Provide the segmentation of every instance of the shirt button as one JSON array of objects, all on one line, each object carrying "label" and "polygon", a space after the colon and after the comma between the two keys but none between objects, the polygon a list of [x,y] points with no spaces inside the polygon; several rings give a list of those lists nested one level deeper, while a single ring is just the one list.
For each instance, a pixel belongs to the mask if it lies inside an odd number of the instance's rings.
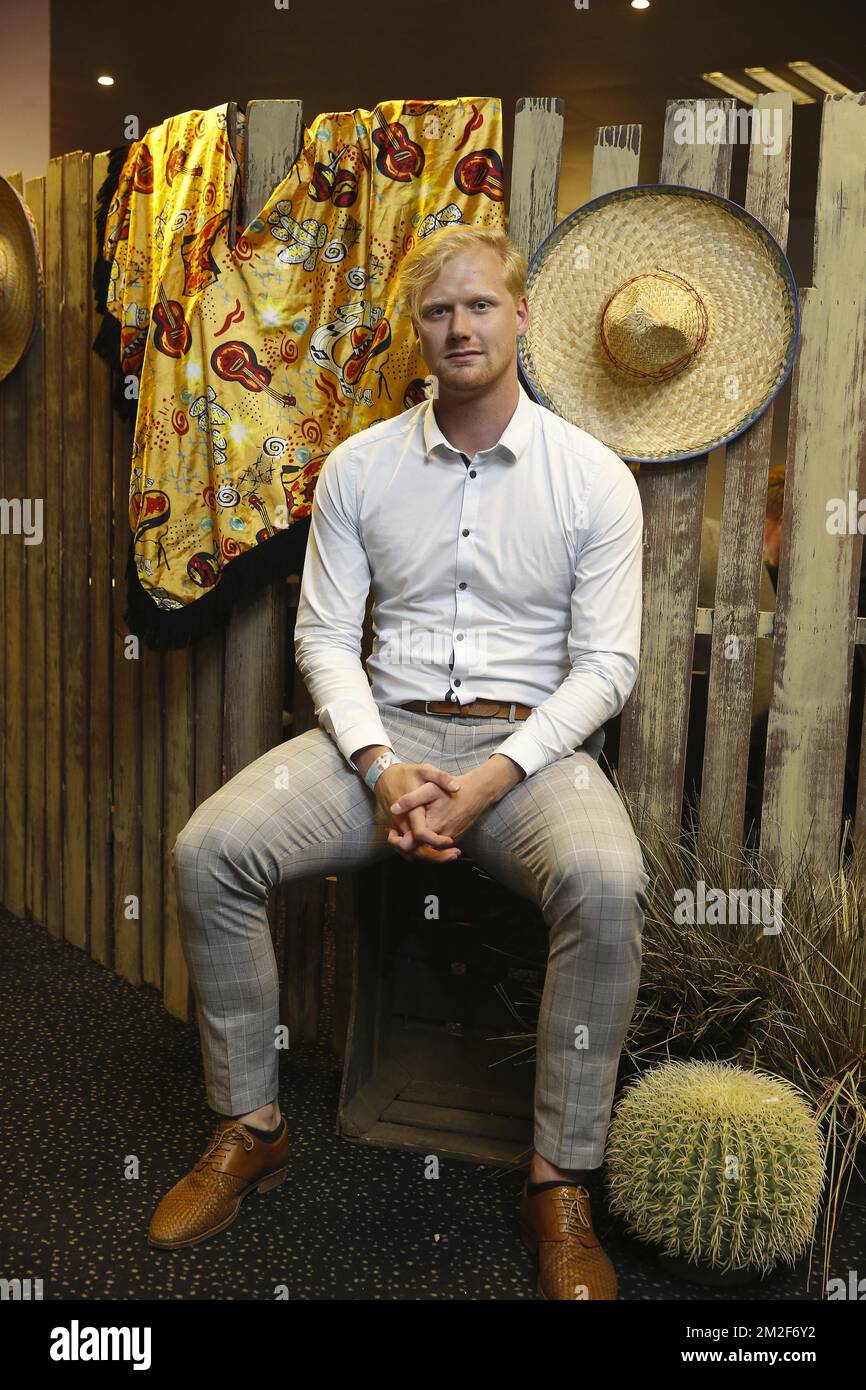
[{"label": "shirt button", "polygon": [[470,533],[468,528],[464,528],[462,531],[462,535],[467,537]]},{"label": "shirt button", "polygon": [[458,586],[460,589],[464,589],[468,586],[467,585],[465,581],[461,581]]},{"label": "shirt button", "polygon": [[460,678],[456,678],[454,681],[454,685],[459,687],[462,683],[462,682]]},{"label": "shirt button", "polygon": [[463,640],[464,635],[461,633],[457,634],[456,635],[456,640]]},{"label": "shirt button", "polygon": [[470,470],[469,473],[470,478],[475,478],[476,476],[476,471],[474,470]]}]

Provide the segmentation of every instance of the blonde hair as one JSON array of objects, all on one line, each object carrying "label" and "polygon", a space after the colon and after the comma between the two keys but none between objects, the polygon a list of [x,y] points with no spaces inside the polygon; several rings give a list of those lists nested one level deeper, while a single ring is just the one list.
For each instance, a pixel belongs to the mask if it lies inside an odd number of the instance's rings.
[{"label": "blonde hair", "polygon": [[400,263],[398,270],[398,291],[412,319],[417,322],[419,303],[424,290],[438,275],[445,263],[455,256],[467,251],[492,250],[499,256],[508,290],[516,304],[525,291],[528,266],[527,259],[506,233],[496,228],[460,226],[439,229],[415,244]]}]

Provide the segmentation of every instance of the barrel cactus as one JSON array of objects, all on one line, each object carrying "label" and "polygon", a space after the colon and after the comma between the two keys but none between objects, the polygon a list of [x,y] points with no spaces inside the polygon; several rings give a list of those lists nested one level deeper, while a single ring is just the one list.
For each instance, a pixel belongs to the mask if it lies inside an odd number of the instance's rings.
[{"label": "barrel cactus", "polygon": [[620,1214],[631,1233],[657,1246],[665,1256],[680,1256],[723,1274],[751,1268],[766,1273],[781,1259],[793,1264],[811,1239],[817,1219],[824,1176],[822,1133],[803,1095],[781,1077],[724,1063],[673,1061],[659,1066],[630,1082],[616,1108],[608,1131],[606,1179],[611,1210]]}]

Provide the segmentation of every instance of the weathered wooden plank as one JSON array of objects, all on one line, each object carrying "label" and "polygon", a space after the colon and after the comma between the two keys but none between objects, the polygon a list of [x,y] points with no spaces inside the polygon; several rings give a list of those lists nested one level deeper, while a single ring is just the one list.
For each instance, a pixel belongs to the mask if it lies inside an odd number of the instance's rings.
[{"label": "weathered wooden plank", "polygon": [[[854,824],[850,832],[853,843],[861,855],[866,854],[866,718],[861,722],[858,776],[855,796],[854,819]],[[859,495],[864,495],[862,486]]]},{"label": "weathered wooden plank", "polygon": [[63,237],[64,162],[63,157],[50,160],[46,178],[46,215],[45,422],[46,455],[45,512],[46,617],[45,624],[46,680],[45,694],[46,710],[45,924],[55,939],[63,936],[62,814],[63,702],[62,675],[62,634],[64,611],[64,593],[62,569],[64,412],[63,368],[64,346],[62,317],[64,244]]},{"label": "weathered wooden plank", "polygon": [[[223,742],[224,720],[224,654],[225,634],[221,627],[192,647],[193,677],[195,702],[194,805],[198,806],[222,785],[224,778]],[[192,1014],[195,1007],[194,993],[190,984],[188,1014]],[[168,860],[163,859],[163,867],[166,872]]]},{"label": "weathered wooden plank", "polygon": [[330,1043],[332,1053],[342,1067],[345,1059],[350,1015],[352,1004],[353,966],[356,936],[359,929],[357,922],[358,907],[355,874],[339,873],[329,885],[330,892],[329,901],[330,919],[333,925],[333,972],[334,984],[332,1025]]},{"label": "weathered wooden plank", "polygon": [[[13,418],[16,408],[13,399],[16,388],[12,386],[11,397],[8,387],[10,377],[0,384],[0,439],[2,443],[0,457],[0,496],[7,498],[11,495],[6,484],[6,449],[14,450],[14,419],[7,427],[5,420],[7,409]],[[0,617],[5,631],[11,616],[11,602],[6,586],[6,560],[10,550],[7,536],[0,536]],[[0,803],[4,808],[11,804],[6,797],[6,716],[0,729],[0,792],[2,796]],[[7,861],[5,825],[0,824],[0,902],[6,902],[5,870]],[[7,695],[6,676],[6,642],[0,638],[0,698],[3,702],[1,707],[5,712]],[[15,171],[4,176],[17,192],[22,193],[23,183],[21,171]],[[14,463],[10,468],[14,480]],[[8,698],[15,698],[10,690]]]},{"label": "weathered wooden plank", "polygon": [[89,262],[92,170],[92,156],[78,151],[64,156],[63,234],[64,238],[63,361],[63,428],[64,440],[62,486],[52,489],[52,503],[62,509],[63,547],[63,749],[64,809],[62,829],[63,853],[63,919],[65,939],[85,949],[88,945],[89,923],[88,864],[89,778],[89,570],[88,500],[90,493],[89,418],[91,266]]},{"label": "weathered wooden plank", "polygon": [[496,1114],[487,1109],[472,1110],[442,1104],[408,1101],[401,1096],[386,1107],[382,1117],[383,1123],[423,1130],[437,1129],[452,1134],[476,1136],[481,1139],[519,1140],[526,1134],[526,1117]]},{"label": "weathered wooden plank", "polygon": [[[701,828],[732,852],[742,842],[748,763],[767,486],[775,405],[771,406],[749,430],[726,447],[725,470],[707,712],[701,799]],[[769,93],[754,100],[755,121],[762,109],[781,111],[781,149],[773,154],[760,142],[750,145],[745,201],[745,207],[767,227],[784,249],[787,243],[789,190],[791,163],[792,100],[789,94]]]},{"label": "weathered wooden plank", "polygon": [[[643,616],[640,669],[636,685],[622,713],[618,774],[640,820],[644,815],[678,836],[681,821],[702,524],[708,459],[704,456],[684,462],[642,465],[638,479],[644,517]],[[722,109],[726,123],[734,101],[677,100],[667,103],[660,182],[687,185],[727,196],[730,180],[731,148],[729,144],[678,144],[675,138],[677,112],[688,107],[700,123],[699,107]]]},{"label": "weathered wooden plank", "polygon": [[498,1088],[496,1072],[485,1078],[485,1087],[470,1084],[462,1085],[450,1072],[439,1081],[432,1081],[426,1078],[414,1079],[400,1092],[399,1103],[412,1103],[429,1107],[447,1106],[494,1115],[503,1113],[501,1107],[508,1107],[503,1112],[512,1117],[516,1116],[531,1120],[533,1116],[533,1102],[531,1094],[521,1094],[515,1089],[505,1068],[499,1068]]},{"label": "weathered wooden plank", "polygon": [[[851,833],[852,842],[861,855],[866,854],[866,711],[864,711],[860,732],[858,775],[855,795],[854,824]],[[855,643],[863,642],[866,632],[866,620],[859,616],[855,625]],[[861,498],[866,494],[866,454],[864,454],[861,466],[860,482],[857,496]]]},{"label": "weathered wooden plank", "polygon": [[[6,446],[14,450],[14,421],[8,428],[5,423],[7,404],[10,415],[14,416],[16,407],[7,388],[10,379],[8,376],[0,386],[0,496],[8,498],[10,494],[5,484],[6,472]],[[5,631],[11,614],[6,604],[11,605],[6,586],[6,560],[9,549],[6,536],[0,536],[0,617]],[[6,731],[5,716],[0,731],[0,803],[4,808],[10,805],[6,798]],[[4,825],[0,822],[0,902],[6,902],[5,871],[7,858]],[[5,711],[7,694],[6,679],[6,643],[0,638],[0,707]],[[21,171],[15,171],[4,176],[17,192],[22,193],[23,183]],[[12,396],[16,392],[13,385]]]},{"label": "weathered wooden plank", "polygon": [[[0,496],[6,497],[5,478],[5,408],[6,396],[5,383],[0,382]],[[5,629],[6,619],[6,600],[5,568],[6,548],[0,535],[0,621]],[[5,720],[0,726],[0,807],[4,808],[8,805],[5,795]],[[5,901],[5,836],[0,823],[0,903]],[[0,640],[0,710],[5,710],[5,644]]]},{"label": "weathered wooden plank", "polygon": [[[695,635],[713,636],[715,608],[711,607],[703,607],[699,606],[696,611],[695,630]],[[756,631],[758,638],[773,638],[775,629],[775,609],[761,611],[757,614]],[[863,635],[857,637],[857,641],[866,643],[866,621],[864,621]]]},{"label": "weathered wooden plank", "polygon": [[[26,476],[26,362],[24,358],[3,381],[5,475],[3,496],[10,505],[8,516],[9,532],[0,537],[5,559],[5,601],[4,628],[0,641],[5,649],[5,701],[4,708],[5,762],[4,815],[2,827],[5,866],[4,905],[19,918],[25,914],[26,734],[27,658],[25,616],[25,556],[34,546],[25,546],[23,527],[27,518],[25,508],[28,499],[34,499]],[[13,181],[17,192],[23,193],[20,175]]]},{"label": "weathered wooden plank", "polygon": [[[164,803],[163,818],[166,847],[169,851],[195,809],[195,729],[193,687],[193,661],[191,649],[188,647],[163,653],[165,702],[164,725]],[[164,949],[163,998],[166,1010],[184,1021],[190,1017],[191,993],[188,971],[180,937],[175,868],[171,853],[164,855]]]},{"label": "weathered wooden plank", "polygon": [[223,629],[218,629],[207,637],[197,642],[194,648],[194,667],[196,698],[195,793],[195,804],[199,804],[219,789],[223,781],[224,675],[223,653],[224,645]]},{"label": "weathered wooden plank", "polygon": [[468,1134],[464,1135],[452,1134],[444,1129],[429,1128],[423,1129],[378,1121],[357,1142],[393,1149],[397,1148],[422,1154],[434,1153],[452,1160],[458,1160],[476,1164],[497,1165],[510,1168],[514,1165],[529,1159],[531,1152],[531,1123],[527,1123],[523,1140],[506,1140]]},{"label": "weathered wooden plank", "polygon": [[[0,386],[0,496],[8,499],[10,495],[6,485],[6,448],[13,448],[14,429],[5,423],[7,401],[10,414],[14,416],[15,406],[10,400],[8,376]],[[6,559],[10,548],[7,542],[9,537],[0,534],[0,618],[5,632],[10,615],[7,606],[10,602],[6,586]],[[6,797],[6,733],[5,716],[0,729],[0,804],[5,808],[11,804]],[[7,859],[5,825],[0,822],[0,902],[6,902],[5,872]],[[0,638],[0,706],[5,712],[7,692],[5,676],[6,668],[6,642]],[[20,193],[24,187],[20,170],[5,175],[8,182]]]},{"label": "weathered wooden plank", "polygon": [[[90,630],[90,707],[89,718],[90,782],[89,862],[90,880],[90,955],[104,965],[111,966],[113,937],[111,869],[111,727],[113,644],[111,562],[113,493],[111,375],[109,365],[91,350],[89,414],[90,432],[90,482],[89,495],[91,554],[89,584]],[[108,155],[104,153],[93,156],[91,194],[94,213],[90,220],[89,265],[93,265],[97,252],[95,208],[98,191],[107,173]],[[89,295],[88,338],[91,343],[100,325],[101,316],[97,311],[93,294]]]},{"label": "weathered wooden plank", "polygon": [[[114,516],[112,560],[113,632],[112,825],[112,921],[114,932],[113,966],[116,973],[134,984],[142,983],[141,948],[142,916],[154,910],[150,902],[154,889],[142,879],[142,743],[146,744],[148,757],[152,756],[153,743],[161,738],[161,721],[146,726],[142,718],[141,685],[141,645],[138,638],[129,632],[123,616],[127,591],[126,569],[131,539],[129,511],[130,464],[134,424],[112,413],[112,453]],[[162,908],[160,903],[155,912],[161,925]]]},{"label": "weathered wooden plank", "polygon": [[[520,98],[517,103],[515,116],[514,141],[508,201],[507,226],[509,236],[530,261],[537,248],[557,224],[561,149],[564,120],[564,103],[560,98]],[[518,372],[521,382],[526,383],[523,371],[519,367]]]},{"label": "weathered wooden plank", "polygon": [[[25,602],[28,670],[26,776],[27,783],[25,881],[27,907],[34,921],[44,923],[45,821],[45,597],[46,555],[44,542],[28,548],[26,553]],[[45,400],[44,389],[44,326],[40,322],[26,360],[27,422],[27,495],[41,501],[44,526],[46,500]],[[34,220],[43,263],[45,252],[45,180],[44,176],[26,181],[25,198]]]},{"label": "weathered wooden plank", "polygon": [[636,124],[597,127],[594,145],[590,200],[613,190],[632,186],[638,182],[641,138],[641,126]]},{"label": "weathered wooden plank", "polygon": [[862,539],[858,532],[835,535],[828,528],[828,502],[860,489],[866,445],[866,216],[866,94],[825,98],[822,114],[815,229],[814,286],[804,302],[797,397],[791,411],[777,601],[776,661],[769,717],[761,847],[774,861],[792,860],[802,853],[821,873],[832,870],[838,851],[855,620]]},{"label": "weathered wooden plank", "polygon": [[141,933],[141,979],[161,991],[163,986],[164,886],[166,846],[163,825],[164,788],[163,783],[163,654],[141,645],[139,657],[139,691],[141,718],[134,735],[140,744],[141,788],[141,861],[140,866],[142,889],[140,929]]},{"label": "weathered wooden plank", "polygon": [[[225,634],[221,627],[191,647],[192,674],[195,706],[195,744],[194,748],[193,787],[194,806],[198,806],[222,785],[224,777],[223,741],[224,719],[224,654]],[[187,1010],[191,1017],[195,1008],[194,992],[190,983]],[[164,855],[161,868],[165,874],[169,871],[169,859]],[[170,848],[173,841],[165,840],[166,847]]]},{"label": "weathered wooden plank", "polygon": [[[226,117],[226,133],[229,144],[235,155],[242,177],[245,166],[244,161],[245,140],[239,139],[239,118],[238,103],[228,101]],[[227,231],[229,245],[234,248],[241,227],[240,223],[243,213],[243,176],[236,185],[237,196],[233,200]]]},{"label": "weathered wooden plank", "polygon": [[[324,875],[295,881],[279,893],[279,908],[285,919],[285,934],[283,942],[282,973],[283,980],[282,1011],[293,1043],[315,1039],[318,1029],[324,936],[323,925],[328,886]],[[295,737],[318,726],[313,704],[302,678],[293,665],[292,722],[285,735]],[[369,653],[362,639],[361,657],[362,663]],[[296,611],[295,607],[291,611],[291,630],[293,636]],[[340,924],[339,930],[351,931],[350,921]]]},{"label": "weathered wooden plank", "polygon": [[518,100],[516,107],[507,225],[509,235],[528,259],[557,224],[559,183],[564,115],[564,102],[559,98],[551,97],[537,98],[525,97]]}]

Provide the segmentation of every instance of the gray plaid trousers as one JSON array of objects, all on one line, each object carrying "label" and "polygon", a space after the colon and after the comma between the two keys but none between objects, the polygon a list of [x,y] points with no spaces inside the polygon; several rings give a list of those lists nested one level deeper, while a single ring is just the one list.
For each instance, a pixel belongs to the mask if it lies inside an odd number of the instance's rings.
[{"label": "gray plaid trousers", "polygon": [[[542,1156],[560,1168],[594,1168],[602,1164],[620,1055],[639,987],[647,883],[641,852],[624,804],[590,752],[580,749],[517,784],[482,814],[458,842],[463,852],[494,878],[540,907],[549,930],[549,955],[538,1023],[534,1104],[534,1145]],[[361,868],[396,853],[387,843],[388,818],[360,777],[351,771],[330,736],[319,726],[268,750],[198,806],[173,846],[182,945],[195,996],[208,1104],[221,1115],[246,1114],[274,1100],[278,1092],[278,975],[266,909],[269,892],[296,879]],[[384,704],[379,711],[393,746],[404,762],[430,762],[457,776],[482,764],[513,729],[511,720],[427,715]]]}]

